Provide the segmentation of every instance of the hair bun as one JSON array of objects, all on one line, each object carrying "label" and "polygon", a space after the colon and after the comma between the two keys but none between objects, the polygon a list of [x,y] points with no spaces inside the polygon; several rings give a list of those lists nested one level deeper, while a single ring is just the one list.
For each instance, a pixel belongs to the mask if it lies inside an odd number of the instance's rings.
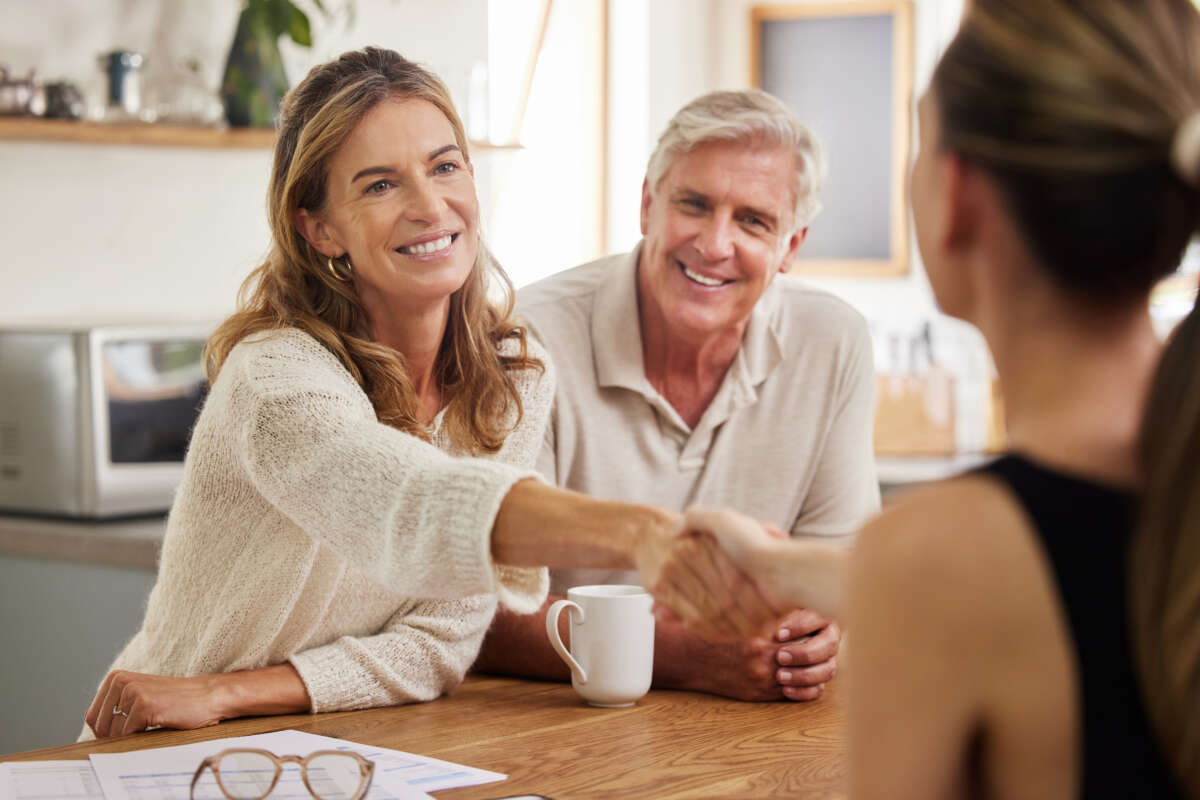
[{"label": "hair bun", "polygon": [[1180,176],[1191,186],[1200,188],[1200,109],[1193,112],[1177,127],[1171,147],[1171,164]]}]

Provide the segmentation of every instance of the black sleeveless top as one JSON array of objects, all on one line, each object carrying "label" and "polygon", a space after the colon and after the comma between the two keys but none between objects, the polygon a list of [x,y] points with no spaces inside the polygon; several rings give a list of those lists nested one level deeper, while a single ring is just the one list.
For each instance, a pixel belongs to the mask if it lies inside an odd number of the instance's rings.
[{"label": "black sleeveless top", "polygon": [[1133,493],[1044,468],[1020,456],[1008,455],[978,470],[1003,482],[1014,494],[1033,523],[1056,579],[1059,599],[1066,611],[1079,670],[1083,741],[1081,798],[1157,799],[1181,797],[1155,739],[1139,691],[1127,627],[1126,598],[1126,549],[1136,520],[1137,500]]}]

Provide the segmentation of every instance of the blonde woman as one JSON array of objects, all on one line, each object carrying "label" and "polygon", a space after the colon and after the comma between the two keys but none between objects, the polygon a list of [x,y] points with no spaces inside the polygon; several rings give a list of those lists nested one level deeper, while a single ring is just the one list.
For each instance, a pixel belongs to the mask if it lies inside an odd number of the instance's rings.
[{"label": "blonde woman", "polygon": [[[438,78],[392,51],[368,48],[316,68],[290,93],[283,106],[269,195],[273,250],[246,284],[240,310],[216,331],[207,350],[213,386],[195,429],[142,628],[120,653],[86,714],[86,724],[100,738],[161,726],[192,728],[235,716],[357,708],[433,699],[457,685],[474,658],[497,603],[532,612],[547,593],[546,573],[534,565],[639,567],[652,577],[671,545],[677,516],[646,507],[592,501],[530,480],[553,395],[553,374],[544,352],[512,317],[511,286],[482,246],[472,166],[462,124]],[[488,301],[489,284],[504,291],[500,305]]]},{"label": "blonde woman", "polygon": [[[1200,219],[1200,15],[1189,0],[973,0],[919,107],[921,140],[911,184],[918,242],[941,309],[977,325],[991,345],[1005,400],[1011,452],[988,467],[904,498],[865,528],[847,570],[840,553],[771,540],[746,519],[719,512],[693,512],[689,522],[715,533],[780,608],[802,604],[845,617],[852,640],[849,675],[852,798],[1200,798],[1200,312],[1193,310],[1164,351],[1152,328],[1147,299],[1154,283],[1174,270]],[[846,570],[848,585],[844,602],[838,570]]]}]

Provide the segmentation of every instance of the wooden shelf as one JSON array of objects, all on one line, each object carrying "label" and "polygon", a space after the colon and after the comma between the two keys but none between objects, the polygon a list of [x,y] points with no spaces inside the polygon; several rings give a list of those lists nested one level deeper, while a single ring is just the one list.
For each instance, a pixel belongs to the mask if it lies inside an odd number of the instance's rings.
[{"label": "wooden shelf", "polygon": [[[233,148],[268,149],[274,146],[275,131],[263,129],[236,129],[209,127],[192,127],[164,124],[144,124],[130,123],[116,124],[21,117],[0,117],[0,141],[29,141],[83,143],[110,145],[155,146],[205,148]],[[518,150],[523,147],[519,144],[498,144],[472,141],[471,148],[476,151]]]},{"label": "wooden shelf", "polygon": [[0,140],[66,142],[120,145],[217,148],[252,148],[267,149],[274,145],[275,134],[273,130],[251,129],[226,129],[203,127],[190,127],[161,124],[139,124],[135,123],[109,124],[93,122],[29,118],[0,118]]}]

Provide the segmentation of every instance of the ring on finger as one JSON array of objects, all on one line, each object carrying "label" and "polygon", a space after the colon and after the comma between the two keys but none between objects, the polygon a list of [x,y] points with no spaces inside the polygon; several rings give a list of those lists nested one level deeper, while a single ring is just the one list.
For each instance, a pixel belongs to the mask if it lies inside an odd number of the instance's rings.
[{"label": "ring on finger", "polygon": [[122,716],[127,717],[129,716],[128,712],[121,710],[118,706],[114,706],[111,713],[115,716]]}]

